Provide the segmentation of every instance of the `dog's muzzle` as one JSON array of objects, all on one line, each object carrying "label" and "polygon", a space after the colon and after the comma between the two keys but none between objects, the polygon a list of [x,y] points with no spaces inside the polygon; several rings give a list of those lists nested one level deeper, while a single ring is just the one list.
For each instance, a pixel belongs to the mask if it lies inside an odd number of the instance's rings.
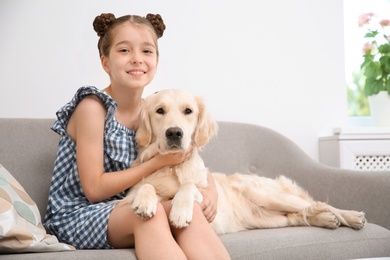
[{"label": "dog's muzzle", "polygon": [[181,148],[181,141],[183,137],[183,131],[181,128],[177,127],[171,127],[167,129],[165,134],[167,139],[167,144],[170,149],[174,149]]}]

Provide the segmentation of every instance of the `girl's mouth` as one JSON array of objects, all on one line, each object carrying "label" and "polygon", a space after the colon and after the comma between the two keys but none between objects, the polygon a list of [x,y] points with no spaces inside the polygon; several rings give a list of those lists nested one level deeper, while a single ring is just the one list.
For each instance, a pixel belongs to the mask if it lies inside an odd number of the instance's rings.
[{"label": "girl's mouth", "polygon": [[127,73],[134,76],[140,76],[146,74],[146,72],[139,70],[130,70],[132,71],[128,71]]}]

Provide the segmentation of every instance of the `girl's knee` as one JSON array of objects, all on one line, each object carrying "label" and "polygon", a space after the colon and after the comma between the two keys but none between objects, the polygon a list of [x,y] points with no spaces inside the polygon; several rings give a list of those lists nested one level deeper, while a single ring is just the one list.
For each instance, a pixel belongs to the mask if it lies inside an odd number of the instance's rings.
[{"label": "girl's knee", "polygon": [[203,214],[203,209],[201,205],[197,203],[194,203],[193,216],[193,220],[200,219],[202,220],[205,219],[204,212]]},{"label": "girl's knee", "polygon": [[156,208],[156,212],[154,216],[153,215],[153,219],[155,217],[162,220],[162,221],[167,220],[167,215],[168,215],[166,211],[165,210],[165,209],[161,203],[158,203]]},{"label": "girl's knee", "polygon": [[166,211],[165,210],[161,203],[158,203],[157,205],[155,214],[149,219],[145,220],[142,221],[150,225],[156,225],[156,227],[160,227],[165,226],[169,227],[169,222]]}]

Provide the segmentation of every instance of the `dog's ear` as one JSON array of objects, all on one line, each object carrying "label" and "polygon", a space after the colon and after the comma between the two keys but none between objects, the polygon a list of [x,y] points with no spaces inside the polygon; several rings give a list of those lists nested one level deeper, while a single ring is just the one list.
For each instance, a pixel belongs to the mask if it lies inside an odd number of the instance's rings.
[{"label": "dog's ear", "polygon": [[195,145],[199,148],[202,147],[207,144],[213,135],[217,132],[218,128],[217,124],[211,116],[207,110],[205,105],[201,97],[197,96],[196,99],[199,110],[198,124],[197,125],[195,131],[194,137],[194,141]]},{"label": "dog's ear", "polygon": [[152,131],[151,126],[149,113],[146,104],[144,104],[141,110],[140,117],[140,121],[139,126],[136,132],[136,140],[139,145],[143,147],[147,147],[151,143],[152,137]]}]

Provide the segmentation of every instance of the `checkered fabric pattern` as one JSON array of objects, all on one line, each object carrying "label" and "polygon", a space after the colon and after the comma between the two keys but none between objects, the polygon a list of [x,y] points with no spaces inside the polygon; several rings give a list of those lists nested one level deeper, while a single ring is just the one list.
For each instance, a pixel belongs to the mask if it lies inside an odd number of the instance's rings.
[{"label": "checkered fabric pattern", "polygon": [[101,100],[107,109],[104,136],[104,167],[106,174],[110,174],[110,172],[128,169],[137,156],[136,150],[135,131],[127,128],[116,121],[114,116],[117,108],[115,101],[106,93],[94,87],[87,86],[79,89],[76,93],[72,100],[63,107],[57,113],[57,119],[51,128],[60,135],[59,148],[56,159],[52,178],[47,211],[44,221],[44,226],[49,234],[56,235],[59,240],[72,245],[79,249],[87,249],[110,248],[107,239],[107,227],[109,215],[115,205],[112,200],[122,199],[125,195],[125,191],[99,203],[90,203],[87,199],[81,187],[79,175],[76,160],[76,145],[67,134],[65,130],[69,119],[76,107],[83,98],[89,95],[95,95]]}]

